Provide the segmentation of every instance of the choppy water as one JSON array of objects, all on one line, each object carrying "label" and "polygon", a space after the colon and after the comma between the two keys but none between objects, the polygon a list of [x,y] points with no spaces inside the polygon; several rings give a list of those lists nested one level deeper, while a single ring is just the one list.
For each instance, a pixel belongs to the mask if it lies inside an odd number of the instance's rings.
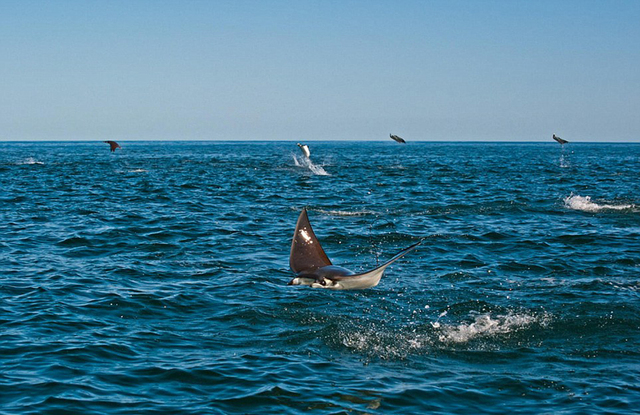
[{"label": "choppy water", "polygon": [[[557,144],[353,143],[311,143],[312,163],[305,162],[294,143],[125,143],[112,155],[104,143],[7,143],[0,156],[0,409],[5,414],[65,413],[162,414],[301,413],[630,413],[640,408],[640,145],[570,144],[563,151]],[[288,249],[297,217],[305,205],[317,234],[334,263],[364,271],[424,236],[424,244],[391,267],[378,287],[363,291],[340,292],[289,286]]]}]

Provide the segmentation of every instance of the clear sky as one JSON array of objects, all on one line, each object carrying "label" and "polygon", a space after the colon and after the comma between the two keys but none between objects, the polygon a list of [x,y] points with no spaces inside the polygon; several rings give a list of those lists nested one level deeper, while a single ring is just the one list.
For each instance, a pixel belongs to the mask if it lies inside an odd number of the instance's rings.
[{"label": "clear sky", "polygon": [[199,1],[125,0],[50,1],[0,0],[0,140],[274,140],[386,140],[390,132],[411,140],[476,140],[547,141],[553,133],[571,141],[640,141],[640,1],[540,1],[481,0],[469,1],[352,1],[348,0],[324,1]]}]

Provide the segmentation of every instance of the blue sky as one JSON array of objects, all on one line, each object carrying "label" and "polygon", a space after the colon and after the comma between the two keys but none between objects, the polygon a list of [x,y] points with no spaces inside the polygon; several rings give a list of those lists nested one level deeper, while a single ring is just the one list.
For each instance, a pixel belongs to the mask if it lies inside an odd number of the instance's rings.
[{"label": "blue sky", "polygon": [[0,140],[299,140],[386,140],[390,132],[412,140],[469,140],[548,141],[553,133],[572,141],[640,141],[640,1],[346,1],[22,1],[0,0]]}]

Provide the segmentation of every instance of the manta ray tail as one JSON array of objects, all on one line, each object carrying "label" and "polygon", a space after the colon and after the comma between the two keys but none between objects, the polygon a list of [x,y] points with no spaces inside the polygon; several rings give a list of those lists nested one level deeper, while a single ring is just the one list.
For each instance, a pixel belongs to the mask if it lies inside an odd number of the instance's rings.
[{"label": "manta ray tail", "polygon": [[399,252],[386,262],[372,270],[360,274],[345,276],[332,277],[337,283],[340,289],[361,289],[373,287],[377,285],[382,277],[386,268],[394,262],[415,249],[423,242],[423,238],[416,243],[404,249]]}]

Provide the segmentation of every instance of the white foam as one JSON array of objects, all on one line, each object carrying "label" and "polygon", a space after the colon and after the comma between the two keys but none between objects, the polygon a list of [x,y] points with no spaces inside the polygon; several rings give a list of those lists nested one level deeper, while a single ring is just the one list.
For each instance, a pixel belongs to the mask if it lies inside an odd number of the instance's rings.
[{"label": "white foam", "polygon": [[344,327],[338,330],[337,337],[342,345],[357,352],[373,355],[382,358],[404,358],[413,353],[427,353],[436,348],[455,346],[466,343],[472,340],[487,338],[498,335],[505,336],[528,328],[535,325],[543,328],[548,326],[553,318],[547,313],[534,314],[509,312],[501,315],[493,315],[489,313],[474,314],[474,321],[455,324],[441,323],[437,321],[430,322],[431,330],[424,331],[415,327],[411,330],[407,327],[394,329],[377,325],[361,325]]},{"label": "white foam", "polygon": [[544,326],[548,324],[550,319],[546,315],[539,317],[528,314],[514,314],[510,313],[505,315],[498,315],[493,317],[489,314],[478,315],[472,323],[463,323],[456,325],[443,325],[440,333],[438,337],[439,341],[449,343],[465,343],[473,339],[480,337],[490,336],[498,334],[508,334],[525,328],[534,324],[540,324]]},{"label": "white foam", "polygon": [[314,175],[318,175],[327,176],[329,175],[322,166],[317,165],[312,162],[310,158],[304,157],[298,158],[297,156],[293,155],[294,162],[296,166],[306,168],[311,171]]},{"label": "white foam", "polygon": [[33,158],[33,157],[29,157],[25,159],[15,163],[17,164],[15,165],[43,165],[44,163]]},{"label": "white foam", "polygon": [[149,170],[141,169],[135,169],[131,170],[128,170],[128,172],[133,173],[141,173],[146,172]]},{"label": "white foam", "polygon": [[597,212],[603,210],[621,210],[630,209],[636,206],[632,204],[617,204],[597,203],[592,201],[590,196],[583,196],[571,194],[570,196],[564,199],[565,207],[572,209],[577,210],[588,212]]}]

